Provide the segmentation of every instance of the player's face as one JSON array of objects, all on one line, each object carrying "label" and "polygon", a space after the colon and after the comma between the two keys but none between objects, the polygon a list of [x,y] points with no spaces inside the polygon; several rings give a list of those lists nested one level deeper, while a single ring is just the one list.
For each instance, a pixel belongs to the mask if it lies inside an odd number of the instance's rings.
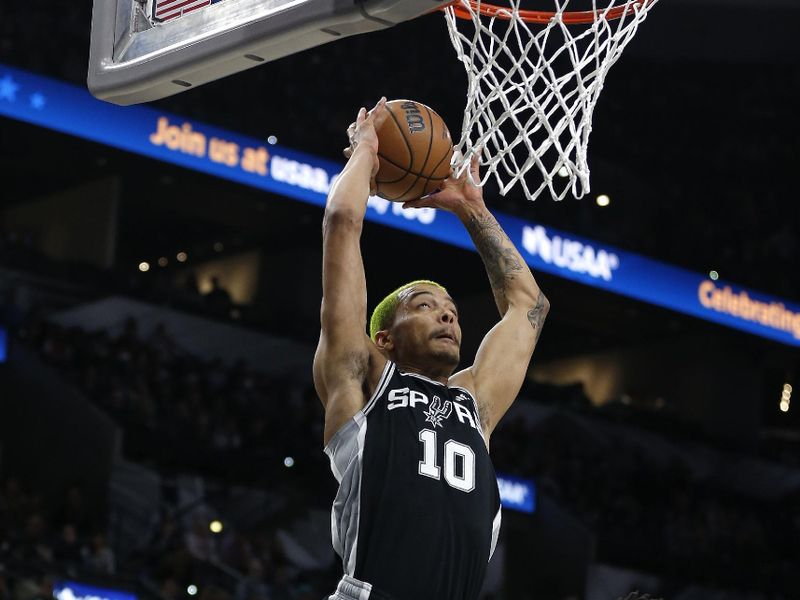
[{"label": "player's face", "polygon": [[458,364],[460,356],[461,330],[458,319],[458,310],[453,300],[446,292],[435,286],[421,284],[403,291],[400,296],[400,300],[392,329],[398,361],[412,363],[420,361],[425,365],[455,368]]}]

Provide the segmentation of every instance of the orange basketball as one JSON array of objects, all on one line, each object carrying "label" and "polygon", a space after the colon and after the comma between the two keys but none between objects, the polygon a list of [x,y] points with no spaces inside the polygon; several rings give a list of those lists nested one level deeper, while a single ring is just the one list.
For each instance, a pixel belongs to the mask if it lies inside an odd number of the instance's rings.
[{"label": "orange basketball", "polygon": [[394,100],[386,103],[388,116],[377,132],[379,143],[378,153],[380,165],[376,178],[377,195],[392,201],[401,202],[417,199],[434,191],[449,176],[453,147],[449,131],[441,117],[432,109],[421,103],[409,100]]}]

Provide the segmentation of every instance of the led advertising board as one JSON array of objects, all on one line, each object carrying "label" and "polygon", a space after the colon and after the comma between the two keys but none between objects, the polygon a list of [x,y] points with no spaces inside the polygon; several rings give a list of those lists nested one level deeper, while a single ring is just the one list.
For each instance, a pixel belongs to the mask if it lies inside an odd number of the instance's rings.
[{"label": "led advertising board", "polygon": [[[143,106],[122,107],[95,100],[88,91],[0,64],[0,115],[62,132],[311,204],[324,206],[327,193],[343,164]],[[536,223],[494,211],[496,217],[531,268],[793,346],[800,347],[800,305],[728,282],[710,280],[707,276]],[[452,214],[432,209],[408,209],[378,197],[369,198],[366,220],[474,251],[469,235]],[[46,170],[47,152],[41,152]]]}]

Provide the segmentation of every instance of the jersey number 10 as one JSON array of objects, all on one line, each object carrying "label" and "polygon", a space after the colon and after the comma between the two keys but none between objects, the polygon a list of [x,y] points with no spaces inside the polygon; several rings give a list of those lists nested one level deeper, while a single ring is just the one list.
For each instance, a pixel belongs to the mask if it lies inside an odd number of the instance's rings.
[{"label": "jersey number 10", "polygon": [[[475,487],[475,454],[469,446],[451,439],[444,443],[444,479],[450,487],[467,493],[473,491]],[[440,480],[441,469],[437,464],[437,433],[433,430],[425,429],[419,432],[419,438],[423,445],[423,459],[419,463],[418,471],[420,475]],[[461,474],[458,473],[456,468],[457,458],[461,459],[462,465]]]}]

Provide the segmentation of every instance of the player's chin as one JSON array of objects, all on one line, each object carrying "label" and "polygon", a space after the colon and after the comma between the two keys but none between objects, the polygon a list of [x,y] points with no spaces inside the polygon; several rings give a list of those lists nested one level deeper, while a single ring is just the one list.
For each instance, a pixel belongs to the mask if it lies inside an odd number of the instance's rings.
[{"label": "player's chin", "polygon": [[432,358],[442,365],[456,367],[460,360],[460,348],[455,343],[447,345],[451,347],[441,347],[431,349]]}]

